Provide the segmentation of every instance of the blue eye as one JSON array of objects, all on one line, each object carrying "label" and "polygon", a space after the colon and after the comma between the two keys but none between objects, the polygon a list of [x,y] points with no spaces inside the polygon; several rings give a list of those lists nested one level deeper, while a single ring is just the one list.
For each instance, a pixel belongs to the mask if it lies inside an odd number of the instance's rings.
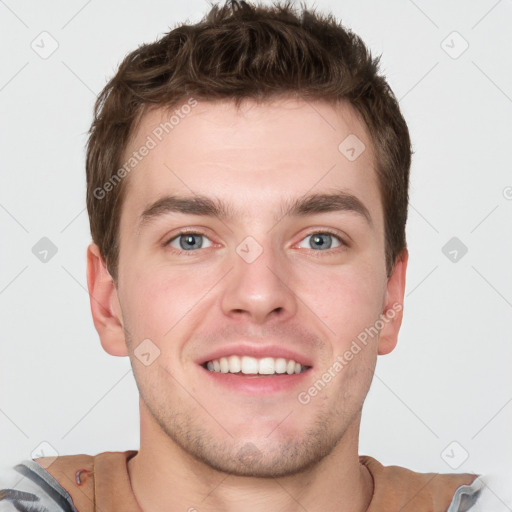
[{"label": "blue eye", "polygon": [[[171,247],[178,252],[194,252],[198,250],[207,248],[212,246],[212,242],[204,234],[195,232],[181,232],[164,244]],[[309,245],[301,248],[311,249],[317,252],[323,252],[340,247],[345,246],[344,242],[339,236],[329,232],[316,232],[307,236],[300,242],[299,247],[306,241]]]},{"label": "blue eye", "polygon": [[[326,250],[338,247],[342,245],[342,240],[337,236],[331,233],[325,232],[318,232],[307,236],[303,240],[310,239],[310,247],[305,247],[308,248]],[[333,246],[333,242],[338,244]]]},{"label": "blue eye", "polygon": [[[190,251],[192,250],[205,248],[211,246],[211,242],[209,240],[206,236],[199,233],[185,232],[187,233],[181,233],[169,241],[167,244],[174,248],[178,250]],[[207,240],[210,245],[203,245],[203,240]],[[179,245],[175,246],[177,242]]]}]

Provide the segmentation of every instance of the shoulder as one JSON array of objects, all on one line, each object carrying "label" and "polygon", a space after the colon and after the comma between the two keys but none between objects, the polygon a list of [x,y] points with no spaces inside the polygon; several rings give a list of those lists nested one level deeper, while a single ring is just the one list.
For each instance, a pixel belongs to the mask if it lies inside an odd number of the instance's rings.
[{"label": "shoulder", "polygon": [[[101,507],[108,510],[108,504],[113,502],[129,501],[130,487],[127,469],[127,460],[138,452],[135,450],[127,450],[123,452],[104,452],[93,455],[82,454],[70,455],[63,455],[53,458],[45,457],[34,459],[35,463],[40,465],[48,474],[49,478],[59,483],[65,490],[75,508],[82,512],[92,512]],[[124,495],[122,499],[119,494]]]},{"label": "shoulder", "polygon": [[372,457],[366,456],[359,456],[360,462],[368,468],[374,480],[374,496],[368,512],[397,509],[403,512],[435,511],[458,512],[510,512],[512,508],[512,466],[497,471],[480,474],[462,473],[447,474],[439,473],[421,473],[399,466],[385,466]]},{"label": "shoulder", "polygon": [[76,512],[70,495],[48,471],[34,460],[26,459],[15,465],[0,472],[0,512],[7,512],[23,510],[34,512]]},{"label": "shoulder", "polygon": [[395,507],[403,512],[416,511],[441,511],[458,512],[459,508],[450,508],[455,498],[456,492],[464,486],[468,489],[480,475],[468,473],[447,474],[439,473],[421,473],[396,465],[385,466],[372,457],[366,456],[359,456],[360,462],[366,466],[370,472],[374,481],[374,495],[371,503],[375,508],[370,507],[370,511],[382,509],[386,510]]}]

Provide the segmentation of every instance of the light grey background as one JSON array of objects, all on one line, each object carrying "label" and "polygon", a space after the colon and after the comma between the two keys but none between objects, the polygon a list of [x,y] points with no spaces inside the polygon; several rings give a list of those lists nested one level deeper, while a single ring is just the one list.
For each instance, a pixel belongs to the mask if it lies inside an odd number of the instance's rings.
[{"label": "light grey background", "polygon": [[[510,162],[512,102],[512,1],[318,1],[314,4],[321,10],[330,10],[368,43],[374,54],[383,53],[381,67],[400,101],[414,144],[409,220],[407,230],[410,254],[403,325],[396,351],[379,359],[373,384],[364,408],[359,453],[371,455],[385,464],[397,464],[421,471],[482,473],[511,467],[512,363],[512,175]],[[85,201],[84,143],[92,117],[93,101],[125,55],[143,42],[151,42],[181,21],[197,22],[209,7],[205,0],[135,2],[84,0],[43,2],[0,0],[0,37],[2,52],[0,75],[1,162],[0,215],[2,234],[0,297],[2,340],[0,348],[0,467],[40,454],[41,442],[47,442],[62,454],[139,449],[138,395],[128,358],[116,358],[104,353],[92,322],[86,285],[86,248],[90,240]],[[44,264],[31,249],[43,237],[49,238],[59,251]],[[441,250],[453,236],[467,247],[468,252],[453,263]],[[54,39],[59,44],[53,55],[39,55],[51,50]]]}]

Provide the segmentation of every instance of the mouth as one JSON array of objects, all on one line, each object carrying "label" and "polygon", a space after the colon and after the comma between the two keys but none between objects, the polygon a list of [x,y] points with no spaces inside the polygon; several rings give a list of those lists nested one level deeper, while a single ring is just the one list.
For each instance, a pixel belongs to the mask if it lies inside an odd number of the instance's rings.
[{"label": "mouth", "polygon": [[302,374],[308,371],[312,367],[296,361],[293,359],[266,357],[258,358],[250,356],[245,356],[232,355],[211,360],[204,362],[201,366],[208,371],[213,373],[237,375],[243,377],[275,377]]}]

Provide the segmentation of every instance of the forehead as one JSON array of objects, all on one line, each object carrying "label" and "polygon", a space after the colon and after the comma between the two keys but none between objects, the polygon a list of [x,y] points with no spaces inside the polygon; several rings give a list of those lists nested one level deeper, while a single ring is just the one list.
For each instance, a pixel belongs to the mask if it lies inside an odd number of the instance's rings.
[{"label": "forehead", "polygon": [[374,165],[374,151],[365,126],[351,106],[346,104],[335,106],[324,102],[281,99],[260,104],[248,99],[237,109],[233,101],[184,101],[171,109],[159,108],[151,110],[143,116],[123,155],[124,163],[132,159],[134,165],[127,178],[127,188],[123,207],[122,222],[136,223],[138,218],[147,206],[166,194],[191,195],[197,194],[226,199],[242,213],[262,216],[266,210],[271,211],[283,197],[294,198],[307,193],[321,193],[333,188],[345,190],[361,198],[374,218],[380,216],[380,200]]}]

